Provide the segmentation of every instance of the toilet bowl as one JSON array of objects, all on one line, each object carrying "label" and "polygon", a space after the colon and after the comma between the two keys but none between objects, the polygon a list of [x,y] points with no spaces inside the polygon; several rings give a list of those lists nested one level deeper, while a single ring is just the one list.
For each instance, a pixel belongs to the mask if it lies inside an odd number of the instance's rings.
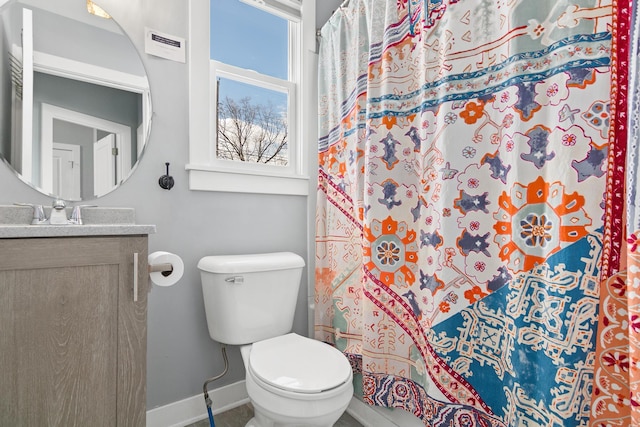
[{"label": "toilet bowl", "polygon": [[246,370],[246,385],[248,394],[254,407],[254,418],[248,422],[247,427],[283,427],[288,426],[330,427],[338,420],[347,407],[353,394],[352,371],[349,363],[342,353],[330,346],[320,342],[292,333],[277,337],[241,347],[241,351]]},{"label": "toilet bowl", "polygon": [[246,427],[330,427],[338,420],[347,407],[353,394],[352,371],[349,361],[339,350],[327,344],[291,332],[304,260],[295,253],[280,253],[202,257],[198,264],[201,276],[206,317],[210,335],[213,340],[227,345],[239,345],[246,371],[246,388],[254,409],[254,416]]}]

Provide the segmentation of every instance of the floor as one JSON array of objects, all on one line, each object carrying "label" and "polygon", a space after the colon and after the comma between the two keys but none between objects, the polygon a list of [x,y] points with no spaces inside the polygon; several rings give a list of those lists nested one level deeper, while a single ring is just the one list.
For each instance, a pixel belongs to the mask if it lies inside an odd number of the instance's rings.
[{"label": "floor", "polygon": [[[214,416],[215,427],[244,427],[247,422],[253,417],[253,410],[250,404],[246,404],[226,412]],[[334,426],[335,427],[364,427],[357,421],[345,412]],[[186,427],[210,427],[209,420],[205,419],[196,423],[192,424]]]}]

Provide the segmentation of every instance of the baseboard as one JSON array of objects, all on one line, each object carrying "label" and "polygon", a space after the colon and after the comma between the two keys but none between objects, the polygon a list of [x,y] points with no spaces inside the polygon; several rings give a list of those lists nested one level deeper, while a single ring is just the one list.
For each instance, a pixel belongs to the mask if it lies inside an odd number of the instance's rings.
[{"label": "baseboard", "polygon": [[354,396],[351,400],[346,412],[362,425],[366,427],[425,427],[421,420],[406,411],[399,409],[393,409],[377,407],[373,407],[365,403],[361,400]]},{"label": "baseboard", "polygon": [[[207,410],[203,394],[200,394],[195,396],[147,411],[146,423],[147,427],[183,427],[204,419],[208,418]],[[249,402],[244,379],[238,382],[209,391],[209,396],[213,402],[212,411],[214,415],[224,412]]]},{"label": "baseboard", "polygon": [[[203,394],[195,396],[147,411],[146,423],[147,427],[184,427],[209,417],[208,416]],[[392,409],[369,406],[356,397],[352,397],[346,412],[365,427],[423,427],[423,423],[416,417],[400,409]],[[213,416],[245,404],[249,402],[244,380],[215,389],[208,393],[214,404],[212,408]]]}]

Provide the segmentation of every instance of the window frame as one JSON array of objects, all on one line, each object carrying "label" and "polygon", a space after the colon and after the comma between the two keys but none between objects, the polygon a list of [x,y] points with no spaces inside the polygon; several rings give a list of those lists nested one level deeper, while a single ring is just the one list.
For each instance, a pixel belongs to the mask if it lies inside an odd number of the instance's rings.
[{"label": "window frame", "polygon": [[[303,77],[308,71],[305,57],[307,50],[302,45],[309,45],[309,40],[313,40],[312,52],[315,48],[315,33],[302,12],[312,6],[315,12],[315,0],[301,0],[300,12],[302,19],[291,14],[293,0],[269,0],[269,2],[253,4],[251,0],[239,0],[289,20],[289,81],[283,80],[239,67],[211,60],[209,52],[210,0],[189,0],[190,37],[189,54],[189,162],[186,166],[189,176],[189,188],[193,190],[272,194],[309,195],[308,159],[309,152],[303,143],[315,128],[315,124],[308,130],[303,130],[302,123],[308,121],[310,110],[303,105],[302,99],[309,99],[310,78],[305,83]],[[216,76],[288,93],[288,145],[289,163],[287,167],[219,159],[216,155],[217,126]],[[315,13],[310,13],[310,17],[315,21]]]},{"label": "window frame", "polygon": [[[292,135],[297,137],[296,128],[295,112],[296,101],[295,97],[296,91],[296,86],[294,82],[280,79],[242,68],[212,60],[211,67],[210,82],[216,82],[218,77],[227,79],[265,89],[285,93],[287,97],[288,166],[278,166],[261,163],[243,162],[216,158],[215,147],[211,164],[217,168],[233,172],[238,167],[249,172],[271,174],[286,176],[295,176],[298,172],[296,167],[300,162],[297,157],[297,144],[290,141]],[[211,94],[210,105],[214,105],[219,101],[217,93],[217,84],[211,84],[210,90]],[[217,138],[217,127],[218,115],[212,116],[210,134],[212,138]],[[216,140],[211,140],[212,144],[216,145]]]}]

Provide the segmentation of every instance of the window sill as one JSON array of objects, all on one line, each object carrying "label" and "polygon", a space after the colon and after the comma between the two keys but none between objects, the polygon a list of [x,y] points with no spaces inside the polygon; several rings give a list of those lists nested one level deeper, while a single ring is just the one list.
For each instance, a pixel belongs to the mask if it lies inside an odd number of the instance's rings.
[{"label": "window sill", "polygon": [[227,171],[201,165],[186,165],[189,177],[189,189],[198,191],[212,191],[246,193],[292,195],[298,195],[307,196],[309,193],[309,178],[306,176],[289,176],[247,172],[243,171]]}]

